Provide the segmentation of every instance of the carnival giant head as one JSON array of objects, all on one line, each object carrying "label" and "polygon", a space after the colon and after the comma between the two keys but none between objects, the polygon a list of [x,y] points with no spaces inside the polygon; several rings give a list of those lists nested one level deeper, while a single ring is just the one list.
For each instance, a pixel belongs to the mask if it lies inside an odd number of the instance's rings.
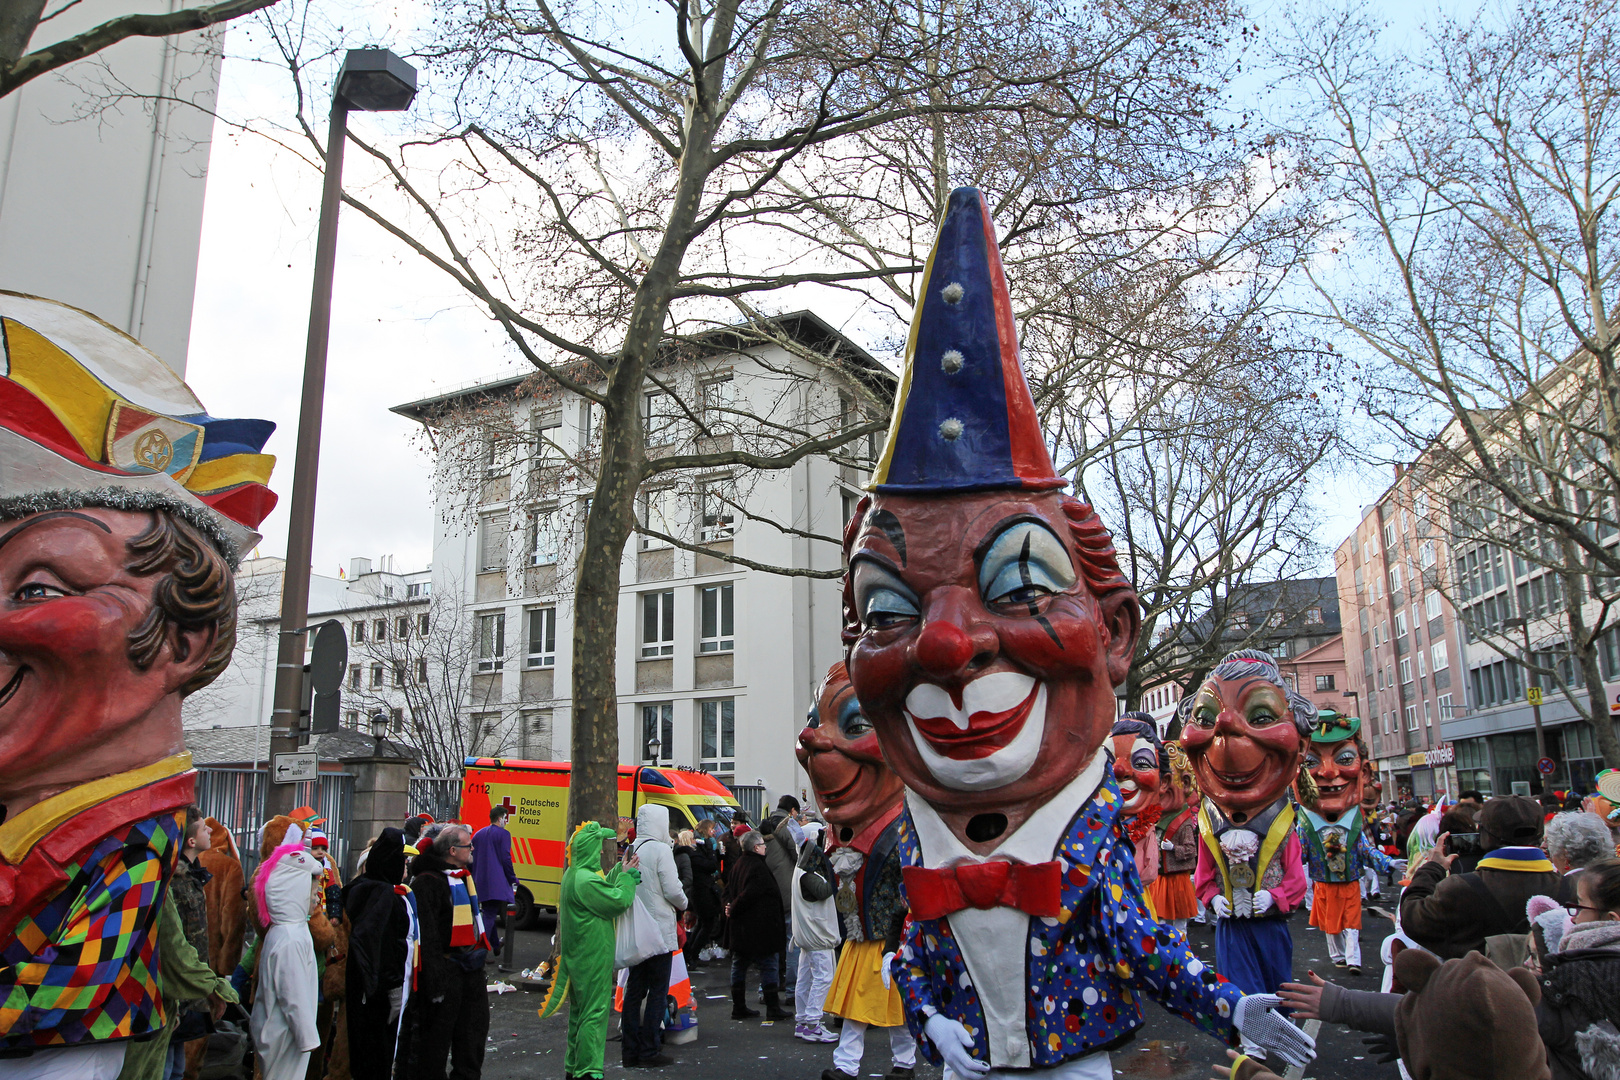
[{"label": "carnival giant head", "polygon": [[1183,700],[1182,745],[1191,761],[1201,792],[1238,825],[1278,800],[1301,773],[1301,764],[1317,712],[1316,707],[1286,684],[1272,656],[1257,650],[1240,650],[1225,656],[1195,694]]},{"label": "carnival giant head", "polygon": [[805,768],[822,814],[829,823],[835,843],[846,843],[900,804],[904,792],[899,778],[884,762],[873,727],[857,700],[843,661],[833,664],[819,687],[796,751],[800,764]]},{"label": "carnival giant head", "polygon": [[1169,766],[1169,777],[1160,790],[1160,799],[1163,815],[1168,818],[1176,816],[1185,806],[1196,806],[1199,798],[1199,788],[1190,762],[1178,739],[1164,743],[1164,753]]},{"label": "carnival giant head", "polygon": [[1323,710],[1318,715],[1317,722],[1311,733],[1304,760],[1305,767],[1315,783],[1319,812],[1328,820],[1335,821],[1362,803],[1368,756],[1360,732],[1360,718],[1345,717],[1332,710]]},{"label": "carnival giant head", "polygon": [[1114,723],[1110,733],[1114,759],[1113,770],[1123,803],[1122,810],[1128,816],[1138,816],[1149,806],[1162,807],[1161,792],[1169,779],[1169,769],[1155,722],[1149,713],[1134,712],[1125,714]]},{"label": "carnival giant head", "polygon": [[1114,685],[1124,680],[1141,621],[1134,591],[1118,567],[1110,536],[1089,506],[1062,493],[1021,367],[1009,299],[988,209],[977,189],[953,191],[925,272],[888,439],[874,474],[872,488],[846,529],[845,636],[851,678],[892,770],[966,842],[984,851],[1078,775],[1099,752],[1115,717]]},{"label": "carnival giant head", "polygon": [[214,419],[173,371],[128,336],[82,311],[38,298],[0,292],[0,645],[0,800],[10,814],[54,792],[160,760],[182,750],[180,700],[213,680],[228,664],[236,635],[233,571],[239,553],[258,541],[254,529],[276,502],[265,485],[273,460],[257,452],[274,427],[267,421]]}]

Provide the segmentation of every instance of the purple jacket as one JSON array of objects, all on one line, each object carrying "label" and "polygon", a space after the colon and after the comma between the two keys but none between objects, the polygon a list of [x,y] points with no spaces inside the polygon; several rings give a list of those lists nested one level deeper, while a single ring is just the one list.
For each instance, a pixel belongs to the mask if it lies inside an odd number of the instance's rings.
[{"label": "purple jacket", "polygon": [[488,825],[473,836],[474,861],[472,866],[475,889],[481,902],[511,902],[514,897],[513,890],[517,883],[511,857],[512,837],[505,828],[497,825]]}]

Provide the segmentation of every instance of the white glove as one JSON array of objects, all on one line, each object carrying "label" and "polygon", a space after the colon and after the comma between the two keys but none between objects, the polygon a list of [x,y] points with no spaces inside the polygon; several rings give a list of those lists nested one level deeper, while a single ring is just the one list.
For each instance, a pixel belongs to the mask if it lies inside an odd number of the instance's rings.
[{"label": "white glove", "polygon": [[1391,864],[1395,872],[1403,875],[1407,872],[1408,866],[1408,860],[1402,859],[1392,859]]},{"label": "white glove", "polygon": [[1167,840],[1161,840],[1159,846],[1161,851],[1173,851],[1175,847],[1174,842]]},{"label": "white glove", "polygon": [[925,1037],[932,1042],[943,1058],[946,1068],[961,1077],[967,1078],[983,1076],[990,1070],[990,1063],[978,1060],[970,1056],[973,1040],[961,1022],[937,1013],[926,1020],[924,1032]]},{"label": "white glove", "polygon": [[1240,999],[1233,1013],[1233,1022],[1245,1043],[1275,1054],[1291,1067],[1303,1067],[1316,1058],[1314,1039],[1272,1009],[1281,1004],[1280,996],[1265,994],[1250,994]]},{"label": "white glove", "polygon": [[1230,917],[1231,911],[1231,906],[1228,900],[1222,895],[1217,895],[1213,899],[1210,905],[1218,918],[1226,918]]},{"label": "white glove", "polygon": [[881,962],[880,975],[883,986],[886,990],[891,988],[892,982],[891,964],[896,954],[892,952],[888,952],[883,954]]},{"label": "white glove", "polygon": [[1263,915],[1275,907],[1275,901],[1273,896],[1268,890],[1258,890],[1253,895],[1253,911],[1256,917]]}]

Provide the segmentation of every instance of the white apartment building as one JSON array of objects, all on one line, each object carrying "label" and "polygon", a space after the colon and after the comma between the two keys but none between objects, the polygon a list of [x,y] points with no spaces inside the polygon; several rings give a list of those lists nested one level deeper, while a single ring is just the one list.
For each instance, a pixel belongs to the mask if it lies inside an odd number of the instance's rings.
[{"label": "white apartment building", "polygon": [[[0,100],[0,288],[40,295],[80,307],[131,334],[183,376],[185,372],[224,26],[172,38],[132,38],[29,83]],[[41,25],[30,44],[35,49],[66,38],[117,16],[198,6],[201,0],[181,0],[175,4],[108,0],[94,4],[50,4],[57,13]],[[111,87],[147,98],[113,100]]]},{"label": "white apartment building", "polygon": [[[839,538],[868,474],[824,456],[811,456],[782,471],[749,473],[728,469],[664,474],[643,486],[637,511],[640,523],[698,548],[693,551],[641,533],[633,534],[622,559],[616,668],[621,762],[700,767],[729,783],[809,798],[808,782],[793,753],[815,687],[830,665],[841,658],[841,581],[784,576],[726,561],[729,554],[763,565],[838,572],[843,566]],[[591,659],[571,657],[571,592],[590,481],[597,411],[590,401],[535,378],[498,381],[412,402],[393,410],[435,429],[440,446],[432,581],[440,604],[452,593],[464,600],[464,619],[475,631],[478,653],[466,717],[473,753],[567,760],[570,753],[571,664]],[[812,314],[800,311],[767,324],[788,343],[747,344],[715,335],[712,348],[659,366],[657,379],[680,393],[684,406],[650,381],[643,406],[650,456],[748,442],[750,434],[774,422],[826,432],[876,410],[893,377],[867,353]],[[469,408],[483,413],[479,426],[445,419]],[[450,475],[467,459],[478,465],[469,480]],[[837,357],[837,367],[821,366],[803,352]],[[847,379],[856,370],[868,384],[864,395]],[[877,438],[853,451],[869,462]],[[692,424],[693,409],[705,419],[707,436]]]}]

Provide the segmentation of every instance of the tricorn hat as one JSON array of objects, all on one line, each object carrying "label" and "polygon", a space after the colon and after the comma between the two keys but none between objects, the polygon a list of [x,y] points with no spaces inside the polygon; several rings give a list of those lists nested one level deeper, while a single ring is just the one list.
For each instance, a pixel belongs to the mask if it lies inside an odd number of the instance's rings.
[{"label": "tricorn hat", "polygon": [[1068,483],[1056,475],[1021,363],[1011,304],[988,206],[980,190],[965,186],[951,192],[933,248],[925,265],[886,446],[875,469],[871,487],[879,493],[946,493],[1001,489],[1051,490]]}]

